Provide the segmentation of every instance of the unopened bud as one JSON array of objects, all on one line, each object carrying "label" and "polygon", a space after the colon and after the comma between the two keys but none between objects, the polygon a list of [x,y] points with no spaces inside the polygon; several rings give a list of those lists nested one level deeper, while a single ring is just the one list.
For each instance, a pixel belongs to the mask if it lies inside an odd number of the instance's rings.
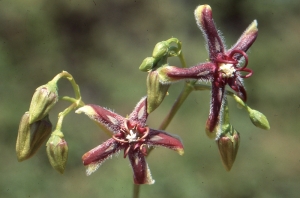
[{"label": "unopened bud", "polygon": [[17,139],[16,146],[16,151],[17,157],[20,162],[29,158],[35,154],[36,152],[48,137],[52,130],[52,125],[48,117],[48,115],[43,118],[43,119],[38,121],[31,124],[29,124],[29,114],[27,111],[22,117],[20,122]]},{"label": "unopened bud", "polygon": [[158,43],[157,43],[154,48],[152,55],[152,57],[156,59],[156,60],[160,59],[164,56],[168,54],[169,45],[168,44],[166,41],[162,41]]},{"label": "unopened bud", "polygon": [[29,121],[30,124],[39,120],[40,120],[46,116],[58,100],[58,96],[56,83],[54,83],[50,81],[45,85],[43,85],[37,88],[34,94],[30,104],[29,113],[30,116]]},{"label": "unopened bud", "polygon": [[149,115],[152,112],[161,104],[165,97],[170,86],[170,84],[162,84],[159,80],[158,74],[157,71],[151,71],[153,72],[149,72],[147,79],[147,111]]},{"label": "unopened bud", "polygon": [[240,137],[238,132],[231,126],[231,134],[227,133],[228,134],[221,134],[221,136],[217,139],[217,143],[220,155],[224,166],[227,171],[230,171],[234,162],[235,161],[239,146],[240,141]]},{"label": "unopened bud", "polygon": [[268,121],[265,115],[258,111],[250,108],[249,106],[248,108],[247,111],[248,109],[250,119],[255,126],[260,128],[262,129],[269,130],[270,128],[270,126]]},{"label": "unopened bud", "polygon": [[53,132],[46,145],[47,146],[46,150],[47,152],[48,158],[52,167],[63,175],[65,168],[68,156],[68,147],[63,135],[61,131],[56,130],[56,131]]},{"label": "unopened bud", "polygon": [[140,71],[144,71],[145,72],[149,71],[154,67],[155,59],[152,57],[148,57],[144,59],[139,68]]}]

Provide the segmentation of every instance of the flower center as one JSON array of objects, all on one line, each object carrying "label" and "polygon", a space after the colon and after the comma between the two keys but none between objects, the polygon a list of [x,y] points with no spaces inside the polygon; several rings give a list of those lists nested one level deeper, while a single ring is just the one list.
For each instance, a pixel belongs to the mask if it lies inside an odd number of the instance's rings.
[{"label": "flower center", "polygon": [[233,65],[234,64],[230,64],[222,63],[219,65],[219,71],[222,72],[222,77],[225,78],[229,78],[234,76],[234,73],[236,70]]},{"label": "flower center", "polygon": [[135,131],[131,129],[130,131],[129,129],[129,133],[126,137],[126,139],[127,139],[129,143],[137,141],[137,135]]}]

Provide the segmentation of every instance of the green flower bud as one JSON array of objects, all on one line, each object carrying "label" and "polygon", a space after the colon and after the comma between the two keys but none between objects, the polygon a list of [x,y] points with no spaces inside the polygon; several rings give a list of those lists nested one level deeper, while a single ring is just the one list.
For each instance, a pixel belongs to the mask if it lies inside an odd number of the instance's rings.
[{"label": "green flower bud", "polygon": [[67,143],[64,138],[63,134],[61,131],[55,130],[51,135],[46,145],[47,146],[46,150],[47,152],[48,158],[52,167],[63,175],[65,168],[68,156],[68,148]]},{"label": "green flower bud", "polygon": [[35,154],[36,152],[48,137],[50,134],[52,130],[52,125],[48,117],[48,115],[43,118],[43,119],[38,121],[31,124],[29,124],[29,112],[26,112],[22,117],[20,122],[17,139],[16,146],[16,151],[17,157],[20,162],[29,158]]},{"label": "green flower bud", "polygon": [[168,54],[169,46],[167,42],[166,41],[162,41],[158,43],[157,43],[154,48],[152,55],[152,57],[156,59],[157,60],[161,59],[164,56]]},{"label": "green flower bud", "polygon": [[217,143],[220,155],[224,166],[227,171],[230,171],[234,162],[235,161],[239,146],[240,142],[240,138],[239,134],[231,125],[230,128],[230,133],[222,134],[221,135],[217,140]]},{"label": "green flower bud", "polygon": [[165,97],[170,86],[170,84],[162,84],[159,80],[158,74],[157,71],[152,71],[151,73],[150,71],[147,77],[147,112],[150,114],[152,112],[161,104]]},{"label": "green flower bud", "polygon": [[36,121],[40,120],[46,116],[54,105],[55,105],[58,100],[58,96],[56,83],[54,83],[50,81],[45,85],[43,85],[37,88],[34,94],[30,104],[29,113],[30,117],[29,118],[29,123],[31,124]]},{"label": "green flower bud", "polygon": [[250,119],[255,126],[260,128],[262,129],[269,130],[270,128],[269,122],[268,121],[265,115],[260,112],[256,110],[254,110],[249,107],[247,108],[249,115]]},{"label": "green flower bud", "polygon": [[140,71],[144,71],[145,72],[149,71],[154,67],[155,59],[152,57],[148,57],[144,59],[139,68]]}]

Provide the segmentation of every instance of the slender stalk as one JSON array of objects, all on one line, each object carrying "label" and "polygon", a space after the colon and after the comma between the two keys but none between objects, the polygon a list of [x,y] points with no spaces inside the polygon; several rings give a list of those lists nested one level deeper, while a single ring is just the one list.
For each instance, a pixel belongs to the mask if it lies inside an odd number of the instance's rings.
[{"label": "slender stalk", "polygon": [[59,130],[60,131],[62,127],[62,123],[64,118],[69,112],[77,107],[77,104],[76,103],[72,103],[69,107],[67,107],[64,111],[59,113],[58,118],[57,124],[56,126],[56,130]]},{"label": "slender stalk", "polygon": [[182,91],[176,100],[172,107],[170,111],[165,118],[161,124],[159,128],[161,130],[165,130],[168,126],[179,109],[190,93],[194,90],[193,85],[192,85],[189,83],[185,83],[184,87]]},{"label": "slender stalk", "polygon": [[181,52],[178,57],[179,57],[181,63],[183,68],[187,68],[187,66],[182,52]]},{"label": "slender stalk", "polygon": [[138,185],[134,184],[134,189],[133,190],[134,194],[133,192],[133,198],[139,198],[140,186],[141,185]]}]

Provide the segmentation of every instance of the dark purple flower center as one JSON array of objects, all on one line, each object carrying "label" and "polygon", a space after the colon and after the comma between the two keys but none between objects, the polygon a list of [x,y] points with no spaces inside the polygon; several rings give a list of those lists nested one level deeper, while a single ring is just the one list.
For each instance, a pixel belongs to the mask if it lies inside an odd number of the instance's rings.
[{"label": "dark purple flower center", "polygon": [[124,124],[124,126],[119,133],[113,135],[112,138],[116,140],[118,142],[125,147],[124,152],[124,157],[125,159],[127,155],[130,150],[134,151],[138,151],[139,150],[145,155],[147,155],[147,151],[145,142],[147,137],[148,137],[149,132],[149,128],[140,126],[138,123],[131,123],[130,120],[126,120]]},{"label": "dark purple flower center", "polygon": [[[240,50],[232,50],[229,55],[226,55],[222,53],[219,53],[216,58],[215,61],[218,66],[218,75],[216,79],[216,83],[219,87],[220,86],[227,84],[227,80],[230,78],[236,78],[238,74],[241,78],[246,78],[250,77],[253,73],[252,69],[246,68],[248,64],[248,57],[246,53],[244,51]],[[237,60],[241,58],[239,57],[244,57],[245,61],[244,65],[242,67],[238,67],[239,61]],[[242,74],[235,72],[237,71],[241,71],[249,73],[246,75],[240,75]]]}]

